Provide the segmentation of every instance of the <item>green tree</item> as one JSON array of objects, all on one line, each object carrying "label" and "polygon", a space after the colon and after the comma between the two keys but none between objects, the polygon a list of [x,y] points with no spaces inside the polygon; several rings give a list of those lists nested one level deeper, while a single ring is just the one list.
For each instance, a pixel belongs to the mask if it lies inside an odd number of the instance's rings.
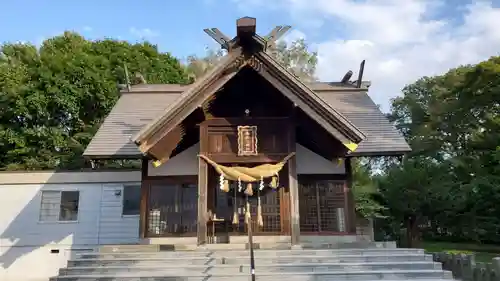
[{"label": "green tree", "polygon": [[375,176],[372,171],[372,167],[371,162],[366,159],[361,158],[351,160],[352,166],[353,179],[352,188],[356,206],[356,212],[361,216],[367,218],[384,218],[384,212],[386,208],[380,203],[379,193],[377,183]]},{"label": "green tree", "polygon": [[[498,241],[496,234],[500,229],[500,209],[495,202],[500,198],[500,183],[498,173],[500,163],[497,156],[497,148],[500,144],[500,58],[495,57],[475,65],[461,66],[437,77],[425,77],[404,88],[403,95],[392,102],[392,111],[390,116],[412,147],[413,151],[401,166],[395,171],[393,166],[387,166],[384,182],[386,188],[381,188],[382,194],[386,199],[392,217],[408,228],[426,225],[424,231],[430,230],[430,236],[435,239],[444,239],[491,242]],[[405,204],[398,206],[393,205],[402,199],[399,193],[409,193]],[[419,224],[410,226],[408,214],[413,214]],[[409,239],[413,239],[420,229],[410,229]],[[422,201],[430,201],[434,204],[423,204]],[[413,183],[418,182],[418,189]]]},{"label": "green tree", "polygon": [[[311,82],[316,80],[315,73],[318,61],[316,52],[310,52],[308,44],[306,43],[304,39],[299,39],[288,44],[284,41],[279,41],[274,47],[269,49],[268,52],[274,56],[277,61],[294,74],[306,82]],[[195,79],[199,77],[214,67],[214,66],[226,52],[220,50],[206,49],[206,53],[204,57],[200,57],[193,55],[188,57],[186,68],[191,77]]]},{"label": "green tree", "polygon": [[195,55],[192,55],[187,58],[186,70],[191,80],[195,80],[213,68],[220,60],[225,54],[225,53],[222,49],[216,50],[211,49],[207,48],[206,53],[204,57],[199,57]]},{"label": "green tree", "polygon": [[315,74],[318,61],[317,52],[310,52],[309,47],[305,40],[306,39],[299,39],[288,44],[284,41],[280,41],[271,49],[269,51],[276,59],[280,63],[291,72],[300,78],[303,82],[312,82],[317,80]]},{"label": "green tree", "polygon": [[177,60],[169,54],[159,52],[157,46],[145,42],[136,44],[108,39],[96,41],[90,41],[75,33],[65,32],[64,34],[44,41],[39,49],[29,44],[4,44],[0,46],[0,133],[0,169],[14,170],[21,169],[77,169],[85,166],[84,160],[81,156],[85,147],[118,98],[118,83],[126,83],[124,67],[126,65],[132,74],[141,74],[149,83],[187,83],[187,76],[184,69]]}]

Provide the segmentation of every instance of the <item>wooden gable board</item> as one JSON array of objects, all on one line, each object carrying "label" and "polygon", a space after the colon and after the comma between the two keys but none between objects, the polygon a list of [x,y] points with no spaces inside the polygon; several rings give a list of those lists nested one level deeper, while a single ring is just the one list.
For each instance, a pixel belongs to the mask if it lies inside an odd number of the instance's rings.
[{"label": "wooden gable board", "polygon": [[[365,138],[362,132],[353,125],[344,117],[326,104],[310,89],[302,83],[299,79],[282,67],[268,54],[264,52],[259,52],[255,57],[265,65],[265,69],[261,69],[260,74],[267,80],[276,87],[287,97],[301,108],[332,135],[344,144],[349,150],[354,151],[359,143]],[[230,72],[229,74],[221,75],[224,71],[239,59],[242,54],[240,48],[229,53],[227,58],[190,88],[179,98],[177,103],[170,108],[166,113],[143,129],[133,140],[140,145],[139,149],[145,154],[158,141],[164,137],[176,126],[230,79],[238,72],[236,71]],[[294,91],[289,89],[297,89]]]},{"label": "wooden gable board", "polygon": [[[231,52],[215,67],[198,80],[177,99],[175,103],[165,110],[165,112],[152,122],[147,124],[139,133],[132,137],[132,141],[140,146],[140,150],[144,153],[155,143],[150,140],[155,134],[159,135],[153,138],[159,140],[177,125],[181,122],[205,100],[201,100],[201,93],[208,88],[212,88],[213,93],[221,87],[211,87],[214,83],[222,86],[238,72],[224,73],[227,69],[230,66],[238,59],[241,54],[241,49],[236,49]],[[164,127],[165,131],[157,132]]]}]

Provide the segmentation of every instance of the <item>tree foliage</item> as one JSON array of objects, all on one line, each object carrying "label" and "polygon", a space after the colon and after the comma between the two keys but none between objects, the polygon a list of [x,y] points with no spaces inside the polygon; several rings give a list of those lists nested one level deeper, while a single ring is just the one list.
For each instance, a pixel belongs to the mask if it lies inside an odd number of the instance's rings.
[{"label": "tree foliage", "polygon": [[318,60],[317,52],[310,52],[308,45],[304,39],[299,39],[288,44],[284,41],[279,41],[273,49],[272,47],[269,51],[276,59],[279,62],[292,73],[299,77],[303,82],[312,82],[317,80],[315,74],[317,66]]},{"label": "tree foliage", "polygon": [[75,33],[65,32],[64,34],[44,41],[39,49],[29,44],[13,44],[7,43],[0,46],[0,109],[0,169],[8,170],[29,169],[75,169],[84,167],[85,163],[81,155],[100,124],[116,102],[118,96],[118,83],[126,83],[124,67],[126,65],[132,74],[141,74],[149,83],[187,83],[187,77],[183,68],[176,59],[169,54],[159,52],[156,46],[148,43],[132,44],[127,42],[108,39],[96,41],[90,41]]},{"label": "tree foliage", "polygon": [[[400,167],[387,166],[381,189],[390,211],[390,216],[399,226],[414,229],[407,232],[410,240],[414,240],[420,231],[424,238],[489,242],[500,242],[498,235],[500,228],[500,206],[496,203],[500,197],[500,164],[498,154],[500,143],[500,57],[495,57],[475,65],[468,65],[453,69],[443,75],[434,77],[424,77],[403,89],[403,95],[392,102],[392,110],[390,117],[411,145],[413,151]],[[416,224],[410,226],[410,220]]]},{"label": "tree foliage", "polygon": [[[302,81],[310,82],[316,80],[315,73],[318,61],[316,52],[311,52],[308,45],[304,39],[298,39],[288,44],[284,41],[279,41],[274,47],[269,48],[268,52],[273,55],[275,59],[291,72],[302,79]],[[205,56],[201,57],[194,55],[188,57],[187,70],[191,78],[195,79],[201,76],[214,67],[221,57],[225,55],[224,50],[215,50],[207,48]]]}]

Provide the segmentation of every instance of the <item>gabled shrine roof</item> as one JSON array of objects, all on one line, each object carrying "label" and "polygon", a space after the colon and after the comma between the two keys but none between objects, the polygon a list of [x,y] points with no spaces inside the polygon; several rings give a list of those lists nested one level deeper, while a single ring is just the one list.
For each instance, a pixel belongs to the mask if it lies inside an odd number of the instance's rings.
[{"label": "gabled shrine roof", "polygon": [[[184,91],[192,85],[164,84],[159,85],[151,84],[134,85],[129,92],[123,91],[120,98],[84,152],[84,156],[91,158],[137,158],[143,156],[137,146],[131,139],[136,135],[147,125],[157,119],[178,100]],[[368,82],[364,82],[362,88],[357,88],[353,85],[336,82],[317,82],[308,85],[324,102],[347,118],[356,127],[363,132],[366,137],[351,155],[358,156],[400,155],[410,151],[408,144],[368,95]]]},{"label": "gabled shrine roof", "polygon": [[[245,17],[237,20],[237,35],[232,40],[216,29],[204,30],[228,52],[214,67],[192,84],[188,86],[174,85],[135,85],[130,91],[123,94],[86,149],[84,156],[96,158],[136,157],[144,154],[161,161],[167,161],[185,133],[186,127],[193,128],[198,121],[190,121],[190,125],[183,124],[197,109],[202,108],[229,81],[244,68],[250,67],[288,99],[296,107],[322,127],[324,131],[344,145],[348,155],[377,155],[400,154],[411,150],[403,138],[380,111],[366,93],[369,85],[362,83],[355,86],[348,82],[350,76],[346,75],[341,83],[305,83],[280,64],[266,51],[289,27],[278,26],[266,37],[256,34],[256,18]],[[362,68],[358,80],[362,82]]]}]

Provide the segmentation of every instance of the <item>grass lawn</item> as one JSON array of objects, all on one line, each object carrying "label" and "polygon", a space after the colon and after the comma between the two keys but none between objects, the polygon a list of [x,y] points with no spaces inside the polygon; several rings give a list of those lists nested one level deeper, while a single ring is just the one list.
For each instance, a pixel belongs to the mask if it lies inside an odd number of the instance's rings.
[{"label": "grass lawn", "polygon": [[423,248],[428,252],[440,252],[463,253],[474,253],[476,257],[476,262],[491,262],[491,259],[495,257],[500,257],[500,246],[496,245],[476,244],[457,243],[439,242],[425,241],[421,243],[421,248]]}]

